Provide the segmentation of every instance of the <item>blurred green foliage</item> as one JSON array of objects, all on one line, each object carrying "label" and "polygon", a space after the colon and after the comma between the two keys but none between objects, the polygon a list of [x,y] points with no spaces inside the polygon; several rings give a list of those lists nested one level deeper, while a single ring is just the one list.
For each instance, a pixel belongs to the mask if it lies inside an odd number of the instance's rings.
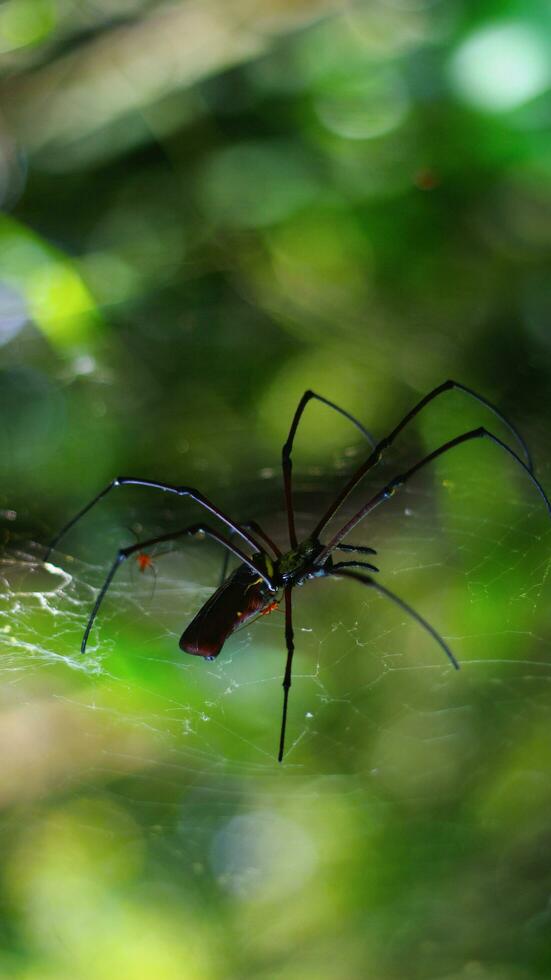
[{"label": "blurred green foliage", "polygon": [[[3,748],[0,976],[26,980],[293,978],[371,977],[377,980],[530,980],[549,976],[551,864],[549,530],[544,508],[528,482],[494,446],[466,446],[446,457],[372,517],[361,538],[378,548],[382,577],[443,632],[463,666],[455,677],[428,638],[397,612],[344,582],[318,582],[296,594],[297,649],[285,765],[275,763],[284,658],[282,616],[276,613],[233,637],[214,666],[179,654],[177,636],[216,584],[221,558],[210,545],[192,542],[156,559],[157,580],[124,568],[105,603],[87,658],[78,659],[79,642],[94,595],[119,544],[185,524],[198,510],[131,490],[107,501],[63,542],[56,573],[40,567],[40,547],[70,514],[119,472],[195,485],[238,519],[257,518],[284,543],[279,454],[298,398],[310,386],[343,405],[379,435],[390,429],[416,399],[450,375],[481,391],[517,423],[534,452],[539,476],[550,490],[551,18],[548,3],[379,0],[343,5],[331,0],[203,0],[161,4],[139,0],[7,0],[0,6],[0,201],[0,456],[3,522],[0,735]],[[295,451],[297,523],[304,534],[365,451],[347,422],[314,404],[307,411]],[[494,419],[455,393],[434,404],[407,432],[370,489],[447,438],[482,422],[508,437]]]}]

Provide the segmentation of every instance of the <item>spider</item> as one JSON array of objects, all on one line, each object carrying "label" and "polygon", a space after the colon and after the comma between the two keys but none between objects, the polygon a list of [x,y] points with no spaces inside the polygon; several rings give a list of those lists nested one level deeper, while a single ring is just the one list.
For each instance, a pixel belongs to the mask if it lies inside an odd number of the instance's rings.
[{"label": "spider", "polygon": [[[229,636],[254,618],[272,612],[283,598],[285,619],[286,662],[283,679],[283,706],[277,759],[283,761],[294,648],[292,590],[310,580],[336,576],[349,579],[375,590],[392,601],[426,630],[441,648],[455,669],[460,666],[448,645],[434,627],[401,598],[372,576],[379,570],[364,558],[376,554],[372,547],[347,543],[343,540],[377,507],[398,492],[423,468],[447,452],[472,440],[485,439],[504,450],[527,475],[541,495],[551,516],[551,505],[542,486],[534,474],[531,456],[524,440],[517,430],[492,403],[463,384],[449,379],[432,390],[414,405],[387,436],[377,442],[357,419],[329,399],[310,390],[304,393],[294,414],[287,439],[282,448],[282,473],[290,548],[284,552],[257,523],[238,524],[195,488],[138,477],[118,476],[107,485],[62,528],[46,550],[45,562],[64,535],[98,502],[115,488],[132,485],[190,498],[229,528],[231,533],[227,537],[206,523],[196,523],[120,549],[97,596],[82,639],[81,652],[85,652],[92,626],[117,570],[129,557],[136,556],[139,563],[152,546],[187,536],[208,537],[226,549],[222,581],[182,634],[178,645],[182,651],[211,660],[218,656]],[[298,426],[307,405],[314,398],[350,421],[370,444],[371,451],[364,462],[356,469],[305,540],[299,542],[296,531],[292,487],[292,449]],[[521,448],[525,461],[506,443],[483,426],[465,432],[447,441],[385,484],[324,543],[321,535],[349,495],[376,464],[402,431],[430,402],[452,389],[461,391],[494,413],[509,430]],[[227,563],[230,553],[239,560],[239,565],[227,576]],[[335,551],[353,554],[354,559],[333,561]],[[240,538],[240,548],[232,540]]]},{"label": "spider", "polygon": [[145,552],[139,551],[135,557],[136,563],[139,569],[142,574],[149,569],[155,574],[155,567],[153,558],[150,554]]}]

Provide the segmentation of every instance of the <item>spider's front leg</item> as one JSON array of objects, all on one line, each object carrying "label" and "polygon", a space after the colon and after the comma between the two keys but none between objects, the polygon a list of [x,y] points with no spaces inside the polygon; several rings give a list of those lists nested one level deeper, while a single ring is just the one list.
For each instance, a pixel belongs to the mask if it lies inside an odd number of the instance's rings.
[{"label": "spider's front leg", "polygon": [[334,536],[316,557],[315,562],[322,565],[333,550],[339,547],[341,540],[374,509],[404,487],[417,472],[441,456],[464,443],[477,439],[486,439],[495,444],[510,456],[526,474],[541,496],[546,505],[548,511],[551,516],[551,504],[542,486],[532,471],[508,445],[483,427],[479,427],[462,434],[448,441],[424,457],[412,467],[389,482],[362,507]]},{"label": "spider's front leg", "polygon": [[153,489],[183,497],[189,497],[221,521],[258,553],[263,550],[255,538],[242,527],[234,522],[219,508],[193,487],[175,485],[157,481],[133,477],[120,476],[115,478],[71,519],[66,523],[48,546],[44,560],[48,562],[52,551],[68,531],[82,518],[102,499],[115,488],[131,485]]},{"label": "spider's front leg", "polygon": [[[533,462],[526,442],[513,424],[501,413],[497,407],[473,390],[459,382],[449,379],[432,390],[417,403],[401,420],[389,434],[379,441],[368,458],[353,474],[318,523],[314,531],[314,536],[319,537],[324,529],[340,508],[349,495],[371,469],[379,463],[384,453],[394,442],[403,429],[425,408],[433,401],[441,395],[454,389],[464,393],[490,410],[509,430],[521,447],[526,459],[526,465],[519,461],[529,472],[533,474]],[[501,441],[494,437],[501,445],[508,449]],[[518,459],[517,453],[512,454]]]},{"label": "spider's front leg", "polygon": [[349,420],[361,433],[372,447],[375,447],[375,440],[369,431],[350,413],[333,402],[311,390],[307,390],[303,395],[297,407],[292,421],[287,439],[282,448],[282,467],[286,510],[287,514],[290,544],[293,549],[298,543],[296,532],[294,510],[292,496],[292,452],[295,436],[303,413],[310,400],[315,399]]}]

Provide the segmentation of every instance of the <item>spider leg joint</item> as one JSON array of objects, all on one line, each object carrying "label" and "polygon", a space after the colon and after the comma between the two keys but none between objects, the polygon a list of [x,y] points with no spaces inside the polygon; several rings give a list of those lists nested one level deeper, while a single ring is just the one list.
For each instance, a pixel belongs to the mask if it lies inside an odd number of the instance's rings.
[{"label": "spider leg joint", "polygon": [[404,481],[400,478],[396,478],[386,487],[383,493],[384,499],[388,499],[392,497],[400,488],[403,484]]},{"label": "spider leg joint", "polygon": [[204,539],[206,535],[206,529],[203,524],[199,523],[193,525],[188,528],[187,534],[190,536],[199,538]]}]

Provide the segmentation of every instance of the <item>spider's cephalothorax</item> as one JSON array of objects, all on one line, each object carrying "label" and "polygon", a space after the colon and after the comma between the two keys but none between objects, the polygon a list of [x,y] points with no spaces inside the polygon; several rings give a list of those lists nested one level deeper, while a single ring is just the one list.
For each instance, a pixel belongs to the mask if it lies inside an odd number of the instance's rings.
[{"label": "spider's cephalothorax", "polygon": [[316,560],[323,550],[323,545],[316,539],[311,536],[281,556],[276,563],[276,572],[281,585],[301,585],[307,579],[318,577],[323,577],[333,564],[329,555],[322,565],[315,565]]},{"label": "spider's cephalothorax", "polygon": [[[484,439],[503,450],[525,473],[541,495],[551,514],[551,505],[533,470],[533,464],[526,443],[513,425],[487,400],[461,383],[449,380],[435,388],[417,402],[388,435],[376,442],[360,422],[333,402],[311,391],[306,391],[298,405],[282,453],[282,466],[290,548],[285,554],[257,523],[239,525],[195,488],[135,477],[117,477],[67,523],[48,548],[46,560],[63,535],[103,497],[115,488],[127,485],[144,487],[192,499],[222,523],[248,547],[249,555],[214,528],[196,524],[140,542],[119,551],[94,604],[80,647],[84,653],[95,618],[119,565],[132,555],[149,559],[148,549],[158,544],[186,536],[201,535],[217,542],[227,551],[221,584],[188,626],[180,639],[180,648],[184,651],[211,661],[219,654],[227,638],[241,626],[277,608],[281,591],[284,598],[287,657],[283,681],[284,697],[278,756],[280,762],[283,757],[288,703],[294,647],[292,617],[292,589],[310,579],[341,576],[372,588],[393,601],[427,631],[441,647],[454,667],[460,667],[451,650],[437,631],[404,601],[364,571],[377,572],[376,567],[361,559],[333,562],[332,554],[337,550],[362,555],[375,554],[372,548],[343,543],[348,534],[373,510],[399,491],[418,471],[452,449],[472,440]],[[305,407],[311,399],[316,399],[351,421],[371,445],[371,452],[353,474],[323,515],[309,537],[301,543],[297,538],[293,504],[291,455],[295,435]],[[367,501],[325,544],[320,541],[323,533],[344,502],[413,418],[438,396],[453,389],[464,392],[495,414],[519,443],[526,462],[510,446],[484,427],[469,430],[447,441],[390,481]],[[239,566],[226,577],[227,559],[231,553],[239,560]]]}]

